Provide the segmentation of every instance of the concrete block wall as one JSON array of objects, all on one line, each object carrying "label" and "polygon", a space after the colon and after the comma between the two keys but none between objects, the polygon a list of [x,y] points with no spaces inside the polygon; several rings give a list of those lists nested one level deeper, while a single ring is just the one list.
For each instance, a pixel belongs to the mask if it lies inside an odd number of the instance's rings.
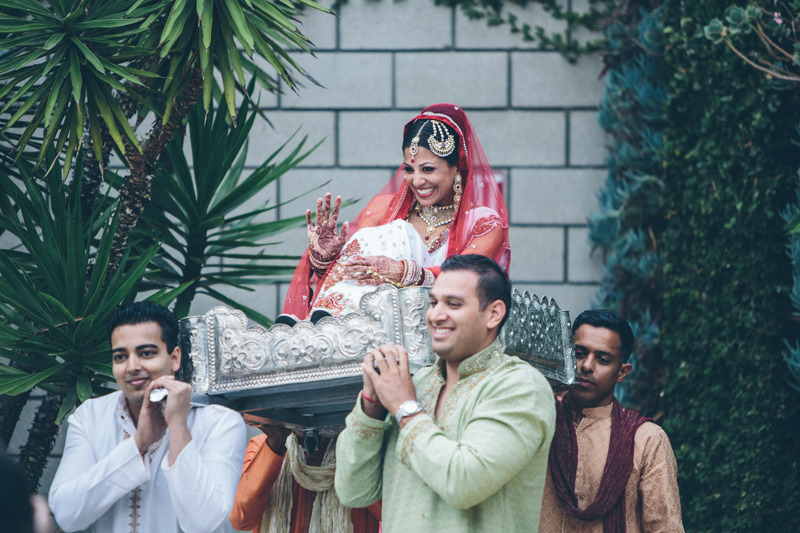
[{"label": "concrete block wall", "polygon": [[[341,7],[338,17],[307,10],[302,19],[302,29],[318,46],[314,57],[298,53],[294,57],[324,88],[307,81],[296,93],[283,86],[282,94],[262,96],[261,103],[271,124],[259,119],[251,136],[247,164],[254,167],[298,129],[312,144],[324,139],[321,146],[260,199],[280,203],[319,186],[315,191],[275,211],[278,216],[303,214],[325,190],[358,202],[343,211],[342,220],[352,218],[390,177],[402,160],[400,145],[403,124],[423,108],[435,102],[452,102],[466,109],[494,170],[504,176],[511,226],[512,260],[511,275],[516,287],[553,297],[573,315],[590,306],[601,272],[600,257],[591,254],[587,239],[586,217],[596,208],[596,193],[604,178],[604,139],[596,119],[596,109],[603,92],[600,58],[587,56],[572,66],[558,52],[538,50],[504,27],[489,28],[483,20],[471,21],[457,8],[438,7],[428,0],[389,1],[351,0]],[[286,286],[250,293],[238,292],[234,294],[271,317],[279,313]],[[557,30],[564,28],[535,5],[524,8],[512,7],[521,21]],[[305,248],[305,228],[296,228],[279,237],[274,252],[298,254]],[[214,302],[197,298],[191,312],[201,314]]]},{"label": "concrete block wall", "polygon": [[[604,137],[596,122],[596,109],[604,90],[599,75],[602,66],[598,57],[585,57],[572,66],[556,52],[539,50],[502,27],[488,28],[485,22],[468,20],[458,9],[435,6],[432,0],[348,0],[336,17],[307,9],[301,20],[302,30],[317,46],[315,57],[297,54],[296,59],[324,88],[307,81],[296,93],[286,89],[279,95],[262,94],[260,101],[271,124],[259,119],[250,137],[247,167],[253,169],[297,131],[308,136],[308,146],[325,139],[318,149],[299,166],[260,194],[255,202],[281,203],[315,188],[311,193],[272,212],[270,218],[298,215],[313,207],[316,197],[326,191],[359,201],[344,210],[340,220],[351,219],[392,175],[402,160],[400,147],[403,124],[424,107],[436,102],[451,102],[464,107],[474,125],[493,169],[505,176],[505,193],[510,215],[512,256],[511,277],[516,287],[555,298],[573,316],[591,305],[601,274],[600,257],[592,254],[587,239],[587,217],[596,207],[596,193],[604,179]],[[280,311],[286,286],[260,287],[257,292],[230,290],[230,295],[272,317]],[[305,228],[297,228],[277,237],[269,252],[300,254],[306,245]],[[564,26],[548,17],[535,3],[525,8],[510,6],[522,21],[558,30]],[[47,492],[63,443],[62,434],[40,490]],[[25,423],[19,424],[9,451],[16,452],[27,434]],[[193,304],[192,313],[201,315],[215,303],[199,296]],[[26,410],[26,419],[31,419],[36,400]]]}]

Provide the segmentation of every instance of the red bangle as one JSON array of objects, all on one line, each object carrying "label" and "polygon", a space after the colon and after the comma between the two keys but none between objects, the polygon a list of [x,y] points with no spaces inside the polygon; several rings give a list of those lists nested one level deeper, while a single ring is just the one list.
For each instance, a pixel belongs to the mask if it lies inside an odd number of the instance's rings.
[{"label": "red bangle", "polygon": [[371,403],[374,404],[380,405],[380,402],[376,400],[370,398],[365,394],[364,393],[363,389],[361,392],[361,397]]}]

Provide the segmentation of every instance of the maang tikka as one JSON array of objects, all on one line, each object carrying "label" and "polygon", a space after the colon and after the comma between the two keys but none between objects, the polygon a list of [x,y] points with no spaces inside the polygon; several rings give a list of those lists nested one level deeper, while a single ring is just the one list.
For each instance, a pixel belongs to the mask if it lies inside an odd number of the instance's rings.
[{"label": "maang tikka", "polygon": [[426,120],[422,125],[415,136],[412,139],[409,148],[409,153],[411,156],[411,163],[414,163],[416,154],[418,153],[418,144],[420,139],[420,135],[422,130],[429,121]]},{"label": "maang tikka", "polygon": [[432,123],[433,134],[428,137],[428,144],[431,151],[436,155],[442,158],[449,156],[455,150],[455,139],[453,135],[443,123],[434,120]]}]

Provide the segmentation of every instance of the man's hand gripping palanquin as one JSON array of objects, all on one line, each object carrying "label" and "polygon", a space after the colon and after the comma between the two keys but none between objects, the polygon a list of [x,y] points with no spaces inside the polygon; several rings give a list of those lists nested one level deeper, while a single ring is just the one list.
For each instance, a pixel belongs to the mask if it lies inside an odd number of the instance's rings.
[{"label": "man's hand gripping palanquin", "polygon": [[311,211],[307,210],[306,215],[307,231],[309,243],[309,258],[312,268],[317,275],[321,276],[343,248],[348,236],[348,222],[344,222],[340,233],[337,235],[337,223],[341,202],[341,196],[337,196],[333,209],[331,209],[331,193],[326,193],[323,208],[323,198],[318,198],[316,206],[316,216],[314,226],[311,221]]}]

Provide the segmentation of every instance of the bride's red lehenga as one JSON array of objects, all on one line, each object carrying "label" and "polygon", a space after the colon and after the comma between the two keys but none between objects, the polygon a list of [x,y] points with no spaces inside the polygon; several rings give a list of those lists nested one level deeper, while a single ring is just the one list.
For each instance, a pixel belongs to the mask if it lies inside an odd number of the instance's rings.
[{"label": "bride's red lehenga", "polygon": [[[507,272],[510,264],[510,248],[508,238],[508,215],[505,203],[482,147],[464,111],[458,106],[443,103],[431,105],[405,125],[404,134],[417,119],[434,119],[445,123],[460,135],[458,166],[462,179],[463,193],[447,235],[446,256],[476,253],[491,257]],[[406,220],[416,200],[406,181],[402,163],[391,179],[350,224],[350,235],[354,237],[359,229],[382,226],[396,220]],[[337,263],[338,257],[321,277],[314,275],[306,249],[295,271],[284,304],[283,313],[292,314],[302,319],[307,318],[324,283],[329,288],[334,280],[329,278]],[[424,267],[436,277],[439,273],[438,266]]]}]

